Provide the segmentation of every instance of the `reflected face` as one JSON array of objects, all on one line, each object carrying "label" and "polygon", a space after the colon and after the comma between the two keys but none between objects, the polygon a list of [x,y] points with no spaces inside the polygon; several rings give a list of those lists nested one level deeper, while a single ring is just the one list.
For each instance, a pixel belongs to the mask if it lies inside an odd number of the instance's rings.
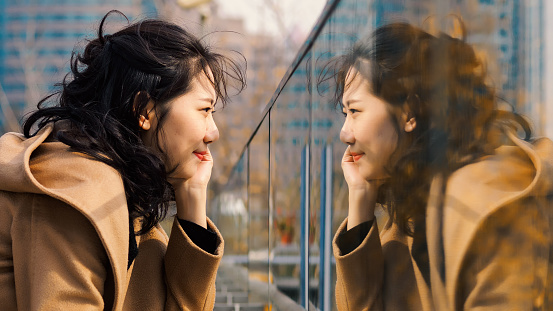
[{"label": "reflected face", "polygon": [[387,103],[370,92],[370,82],[363,75],[358,73],[355,69],[351,69],[347,75],[346,88],[343,95],[343,101],[344,105],[343,110],[346,118],[340,134],[341,141],[348,144],[354,160],[358,164],[360,176],[367,180],[379,179],[388,177],[385,167],[389,162],[392,154],[396,148],[398,140],[398,135],[393,117],[389,111],[389,104]]},{"label": "reflected face", "polygon": [[[213,87],[205,74],[200,74],[192,81],[190,91],[168,102],[168,111],[162,124],[160,139],[161,145],[166,156],[166,166],[168,170],[177,169],[169,176],[175,178],[189,179],[196,173],[197,167],[202,159],[202,155],[207,152],[209,144],[219,139],[219,132],[212,115],[217,96]],[[146,133],[145,142],[153,142],[151,135],[156,132],[151,130]],[[157,127],[157,119],[153,110],[154,116],[149,118],[152,123],[152,129]]]}]

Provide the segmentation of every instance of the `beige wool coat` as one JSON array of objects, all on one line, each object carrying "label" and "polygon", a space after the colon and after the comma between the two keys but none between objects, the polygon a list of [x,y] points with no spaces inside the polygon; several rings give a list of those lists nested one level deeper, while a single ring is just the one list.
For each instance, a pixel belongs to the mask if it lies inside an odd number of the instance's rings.
[{"label": "beige wool coat", "polygon": [[136,237],[139,253],[128,270],[129,229],[128,212],[122,180],[116,170],[84,155],[69,151],[67,145],[49,139],[53,126],[46,126],[35,137],[28,139],[19,134],[9,133],[0,138],[0,310],[213,310],[216,272],[223,253],[223,240],[213,223],[208,220],[208,226],[218,234],[219,243],[215,255],[207,253],[193,243],[175,220],[170,238],[159,225],[146,234]]},{"label": "beige wool coat", "polygon": [[338,309],[355,311],[372,310],[553,310],[553,257],[552,240],[553,186],[553,143],[547,139],[540,139],[531,144],[520,140],[509,133],[510,144],[498,148],[495,155],[489,156],[455,171],[447,181],[444,193],[443,184],[438,178],[432,182],[426,214],[427,269],[421,269],[420,263],[412,256],[413,238],[403,234],[393,222],[388,222],[380,232],[375,221],[360,246],[344,256],[340,251],[338,236],[347,229],[347,218],[341,225],[334,239],[333,246],[337,270],[336,297]]}]

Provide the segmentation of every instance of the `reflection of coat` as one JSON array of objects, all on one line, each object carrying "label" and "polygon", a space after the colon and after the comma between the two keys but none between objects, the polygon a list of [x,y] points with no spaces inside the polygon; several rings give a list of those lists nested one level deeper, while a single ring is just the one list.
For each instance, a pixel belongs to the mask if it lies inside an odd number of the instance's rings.
[{"label": "reflection of coat", "polygon": [[111,167],[78,153],[70,152],[65,144],[47,140],[53,126],[47,126],[35,137],[27,139],[17,134],[7,134],[0,138],[0,310],[7,310],[153,310],[212,310],[215,296],[215,275],[223,250],[222,238],[212,223],[207,221],[219,238],[219,245],[214,255],[206,253],[192,242],[176,221],[169,239],[159,225],[145,235],[137,237],[139,253],[128,270],[129,228],[128,213],[123,185],[119,174]]},{"label": "reflection of coat", "polygon": [[551,238],[553,187],[553,143],[547,139],[536,140],[532,145],[510,136],[513,145],[497,148],[496,154],[464,167],[453,173],[448,180],[445,194],[441,195],[441,182],[437,179],[433,181],[426,213],[426,235],[428,252],[427,269],[420,269],[421,265],[412,255],[413,239],[401,233],[395,225],[388,222],[379,235],[376,222],[359,247],[348,254],[342,256],[336,239],[346,228],[347,220],[342,223],[333,242],[334,252],[337,262],[336,298],[339,310],[537,310],[553,310],[552,264],[553,260]]}]

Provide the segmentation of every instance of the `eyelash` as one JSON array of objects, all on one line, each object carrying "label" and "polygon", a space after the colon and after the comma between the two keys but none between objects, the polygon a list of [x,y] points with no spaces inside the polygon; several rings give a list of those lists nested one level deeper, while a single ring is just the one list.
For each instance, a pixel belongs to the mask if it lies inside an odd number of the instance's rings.
[{"label": "eyelash", "polygon": [[[356,109],[349,109],[348,112],[352,113],[351,114],[357,113],[360,111]],[[342,114],[345,116],[347,116],[347,112],[342,111]]]},{"label": "eyelash", "polygon": [[210,111],[212,115],[214,113],[217,111],[215,110],[214,109],[210,107],[205,107],[207,108],[204,108],[201,110],[209,113]]}]

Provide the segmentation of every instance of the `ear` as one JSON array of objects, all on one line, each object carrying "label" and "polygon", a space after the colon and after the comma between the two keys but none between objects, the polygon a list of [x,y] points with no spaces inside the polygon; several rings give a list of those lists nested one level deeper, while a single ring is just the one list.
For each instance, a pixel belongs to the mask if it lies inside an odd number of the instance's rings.
[{"label": "ear", "polygon": [[405,132],[409,133],[413,131],[416,128],[417,124],[415,116],[410,107],[406,102],[403,106],[403,110],[401,118],[401,120],[403,123],[403,127]]},{"label": "ear", "polygon": [[[139,116],[138,123],[139,121],[139,127],[143,130],[148,131],[152,126],[151,119],[154,113],[154,102],[150,99],[146,105],[146,106],[141,112]],[[137,93],[134,99],[134,107],[138,106],[137,105],[137,102],[141,96],[146,96],[146,98],[149,98],[148,95],[143,92],[138,92],[140,93]]]},{"label": "ear", "polygon": [[154,117],[155,113],[154,106],[154,102],[151,100],[149,100],[146,106],[142,112],[139,116],[139,126],[142,130],[147,131],[152,127],[152,120]]},{"label": "ear", "polygon": [[[150,129],[151,128],[151,124],[149,118],[149,116],[145,113],[144,113],[139,116],[139,126],[141,129],[146,131]],[[144,115],[145,114],[146,114],[146,116]]]},{"label": "ear", "polygon": [[402,112],[401,120],[403,124],[404,131],[408,133],[413,131],[416,127],[417,126],[416,119],[409,109],[407,109]]},{"label": "ear", "polygon": [[404,127],[405,132],[412,132],[416,127],[416,121],[415,117],[408,117],[404,118],[406,119]]}]

